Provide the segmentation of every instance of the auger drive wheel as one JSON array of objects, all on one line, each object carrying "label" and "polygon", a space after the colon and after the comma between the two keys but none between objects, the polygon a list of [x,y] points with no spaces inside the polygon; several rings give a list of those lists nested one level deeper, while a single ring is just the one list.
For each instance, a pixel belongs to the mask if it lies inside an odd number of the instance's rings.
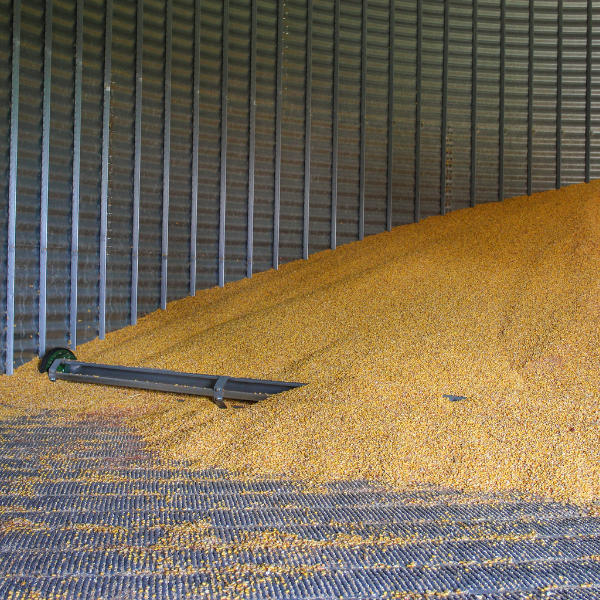
[{"label": "auger drive wheel", "polygon": [[70,350],[66,348],[58,347],[57,348],[53,348],[47,351],[40,360],[38,367],[40,373],[48,372],[53,362],[58,359],[77,360],[75,354]]}]

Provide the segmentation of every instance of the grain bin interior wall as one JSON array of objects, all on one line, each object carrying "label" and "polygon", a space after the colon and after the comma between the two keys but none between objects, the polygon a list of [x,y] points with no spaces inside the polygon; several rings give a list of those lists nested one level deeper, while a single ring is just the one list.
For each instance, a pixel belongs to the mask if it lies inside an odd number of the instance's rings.
[{"label": "grain bin interior wall", "polygon": [[464,207],[600,177],[599,36],[600,1],[588,0],[125,0],[0,0],[0,67],[3,84],[0,91],[0,201],[3,218],[0,230],[1,366],[7,373],[52,345],[75,345],[136,321],[138,317],[197,290],[239,279],[394,226]]}]

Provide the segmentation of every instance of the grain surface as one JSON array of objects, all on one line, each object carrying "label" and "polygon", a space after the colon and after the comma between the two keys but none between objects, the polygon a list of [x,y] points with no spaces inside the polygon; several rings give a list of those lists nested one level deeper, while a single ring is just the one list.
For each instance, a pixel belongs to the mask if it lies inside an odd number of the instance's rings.
[{"label": "grain surface", "polygon": [[[190,459],[199,467],[222,467],[242,475],[286,475],[317,484],[334,479],[370,479],[401,487],[422,483],[457,487],[469,491],[521,491],[589,505],[600,498],[599,410],[600,240],[600,181],[459,211],[396,229],[244,280],[178,301],[128,327],[77,349],[80,360],[213,374],[307,382],[306,386],[240,410],[220,410],[206,399],[49,381],[36,372],[34,363],[22,366],[13,377],[0,377],[3,414],[59,407],[74,414],[104,411],[126,413],[151,446],[167,457]],[[444,394],[466,397],[453,403]]]}]

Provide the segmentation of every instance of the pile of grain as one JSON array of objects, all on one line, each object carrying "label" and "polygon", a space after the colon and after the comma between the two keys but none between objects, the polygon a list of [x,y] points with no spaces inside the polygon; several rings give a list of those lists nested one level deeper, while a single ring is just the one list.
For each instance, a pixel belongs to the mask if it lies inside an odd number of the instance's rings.
[{"label": "pile of grain", "polygon": [[[81,347],[77,356],[84,360],[236,376],[309,382],[305,387],[272,398],[244,410],[220,410],[206,399],[111,389],[65,383],[50,384],[26,364],[14,378],[0,378],[0,390],[14,408],[29,402],[30,410],[59,406],[73,410],[133,410],[135,424],[152,446],[169,457],[191,459],[202,467],[216,466],[246,475],[283,474],[316,482],[339,478],[374,478],[401,487],[421,482],[490,491],[518,490],[586,504],[600,498],[600,456],[598,452],[600,408],[599,341],[600,309],[600,181],[432,218],[282,267],[278,272],[269,272],[170,304],[168,310],[149,315],[138,324]],[[468,399],[451,403],[443,394],[463,395]],[[24,386],[35,386],[35,392],[23,397]]]}]

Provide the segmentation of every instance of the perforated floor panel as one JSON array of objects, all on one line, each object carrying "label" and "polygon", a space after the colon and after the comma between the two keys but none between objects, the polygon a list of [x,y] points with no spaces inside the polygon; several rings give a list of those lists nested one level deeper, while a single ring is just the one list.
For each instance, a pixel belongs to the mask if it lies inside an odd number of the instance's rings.
[{"label": "perforated floor panel", "polygon": [[526,502],[516,497],[470,496],[452,490],[425,487],[401,494],[368,482],[338,482],[315,490],[290,480],[238,480],[221,471],[197,471],[182,463],[162,461],[145,451],[142,441],[116,418],[94,417],[69,422],[55,413],[0,422],[0,598],[156,599],[205,598],[301,599],[412,598],[518,599],[556,598],[578,600],[600,598],[600,519],[586,515],[576,507],[547,502]]}]

